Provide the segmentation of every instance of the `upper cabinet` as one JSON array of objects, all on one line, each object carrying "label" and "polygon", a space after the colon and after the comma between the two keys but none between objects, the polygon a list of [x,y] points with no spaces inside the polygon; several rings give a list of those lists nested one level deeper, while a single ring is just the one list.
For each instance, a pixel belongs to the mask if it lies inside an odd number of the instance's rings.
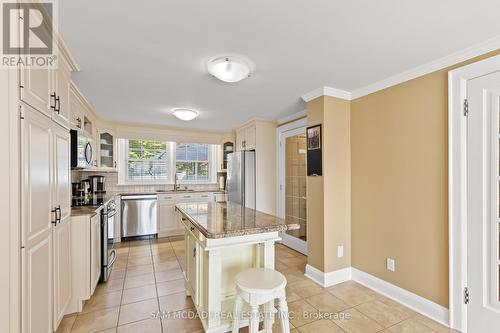
[{"label": "upper cabinet", "polygon": [[253,122],[240,128],[236,130],[236,140],[237,144],[236,151],[245,150],[254,150],[256,147],[256,124]]},{"label": "upper cabinet", "polygon": [[99,147],[98,152],[98,162],[97,166],[101,169],[110,169],[115,170],[117,165],[116,156],[116,138],[114,132],[109,130],[98,130],[98,136],[97,137],[99,141],[95,145]]},{"label": "upper cabinet", "polygon": [[58,54],[57,66],[46,68],[35,68],[20,66],[20,72],[19,99],[40,112],[48,116],[61,125],[66,128],[71,128],[70,97],[71,72],[77,68],[70,56],[64,48],[58,44],[58,49],[57,56]]}]

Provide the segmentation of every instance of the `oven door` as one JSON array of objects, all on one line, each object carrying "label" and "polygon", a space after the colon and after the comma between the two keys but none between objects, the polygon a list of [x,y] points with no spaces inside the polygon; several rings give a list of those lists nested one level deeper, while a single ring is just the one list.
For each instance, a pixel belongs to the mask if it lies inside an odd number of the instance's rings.
[{"label": "oven door", "polygon": [[112,266],[116,259],[116,252],[113,246],[114,224],[114,218],[116,213],[116,209],[104,209],[102,217],[102,229],[101,227],[102,234],[102,250],[101,257],[102,261],[101,280],[105,282],[108,281]]}]

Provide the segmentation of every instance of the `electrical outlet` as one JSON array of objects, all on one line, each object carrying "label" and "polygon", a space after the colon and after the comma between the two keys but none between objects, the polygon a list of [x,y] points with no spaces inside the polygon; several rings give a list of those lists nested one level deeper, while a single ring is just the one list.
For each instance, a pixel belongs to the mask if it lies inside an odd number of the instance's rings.
[{"label": "electrical outlet", "polygon": [[344,249],[343,245],[341,245],[337,247],[337,256],[338,258],[342,258],[344,254]]},{"label": "electrical outlet", "polygon": [[395,260],[390,258],[387,258],[387,270],[392,271],[394,272],[395,270]]}]

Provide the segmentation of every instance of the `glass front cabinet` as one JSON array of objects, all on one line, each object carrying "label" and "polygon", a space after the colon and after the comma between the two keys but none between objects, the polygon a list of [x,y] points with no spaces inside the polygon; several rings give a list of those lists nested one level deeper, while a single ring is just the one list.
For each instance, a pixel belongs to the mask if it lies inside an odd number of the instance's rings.
[{"label": "glass front cabinet", "polygon": [[116,170],[117,165],[116,158],[117,145],[116,144],[116,137],[112,131],[103,130],[99,130],[98,133],[98,169],[109,169]]}]

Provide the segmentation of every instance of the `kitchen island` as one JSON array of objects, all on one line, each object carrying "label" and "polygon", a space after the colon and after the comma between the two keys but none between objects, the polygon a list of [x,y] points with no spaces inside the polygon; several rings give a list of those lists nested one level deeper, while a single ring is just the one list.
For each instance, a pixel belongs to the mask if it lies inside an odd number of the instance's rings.
[{"label": "kitchen island", "polygon": [[[231,332],[231,319],[235,289],[235,277],[238,272],[251,267],[263,267],[274,269],[274,250],[275,242],[280,240],[279,233],[286,230],[299,229],[299,224],[288,224],[282,219],[230,202],[225,203],[211,202],[198,202],[176,204],[176,210],[181,223],[185,230],[185,261],[183,267],[188,294],[191,296],[206,332]],[[242,321],[243,326],[249,323]]]}]

